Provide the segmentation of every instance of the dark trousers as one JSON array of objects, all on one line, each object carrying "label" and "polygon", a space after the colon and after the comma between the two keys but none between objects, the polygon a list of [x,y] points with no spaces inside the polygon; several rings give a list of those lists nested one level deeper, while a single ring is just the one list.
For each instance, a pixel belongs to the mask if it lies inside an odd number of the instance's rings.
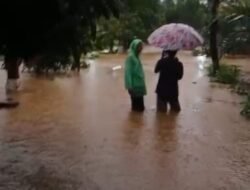
[{"label": "dark trousers", "polygon": [[143,112],[145,110],[144,101],[144,97],[142,96],[130,96],[131,98],[132,107],[132,111],[141,112]]},{"label": "dark trousers", "polygon": [[169,103],[171,111],[178,112],[182,111],[181,110],[180,104],[178,98],[179,97],[173,98],[165,98],[158,95],[157,96],[157,111],[160,112],[167,112],[168,108],[167,107]]}]

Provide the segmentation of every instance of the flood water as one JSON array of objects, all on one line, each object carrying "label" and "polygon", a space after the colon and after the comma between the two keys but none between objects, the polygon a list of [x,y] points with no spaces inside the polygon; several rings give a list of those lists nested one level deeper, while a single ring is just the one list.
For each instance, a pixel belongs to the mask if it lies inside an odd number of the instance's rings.
[{"label": "flood water", "polygon": [[[129,98],[123,86],[123,70],[116,66],[123,65],[124,55],[106,55],[91,64],[91,68],[70,76],[50,78],[36,78],[26,74],[22,74],[22,86],[19,93],[14,97],[21,102],[18,108],[10,110],[0,110],[0,190],[167,190],[250,190],[250,122],[240,116],[242,98],[235,94],[225,87],[217,84],[211,84],[202,69],[197,65],[197,60],[188,53],[181,53],[179,58],[183,61],[185,68],[185,77],[180,83],[180,99],[182,107],[182,111],[179,115],[155,114],[155,96],[154,91],[157,80],[157,76],[153,73],[154,65],[160,54],[151,52],[142,55],[146,74],[148,93],[145,102],[147,108],[144,114],[135,114],[130,112],[130,105]],[[0,91],[3,98],[5,74],[1,71]]]}]

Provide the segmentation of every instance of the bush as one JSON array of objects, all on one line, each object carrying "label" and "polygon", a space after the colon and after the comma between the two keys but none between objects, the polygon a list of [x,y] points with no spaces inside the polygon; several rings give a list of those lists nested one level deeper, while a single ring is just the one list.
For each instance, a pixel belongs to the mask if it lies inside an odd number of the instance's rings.
[{"label": "bush", "polygon": [[235,84],[237,83],[239,79],[240,71],[237,66],[233,66],[225,65],[226,64],[222,65],[221,66],[219,70],[216,74],[217,81],[221,83],[228,84]]},{"label": "bush", "polygon": [[228,54],[235,55],[248,55],[250,52],[249,50],[250,46],[249,44],[250,40],[250,35],[243,34],[239,32],[240,33],[237,33],[224,39],[222,43],[222,47],[224,52]]},{"label": "bush", "polygon": [[29,65],[24,65],[31,70],[33,70],[36,74],[47,73],[51,71],[54,72],[61,72],[61,71],[65,72],[72,64],[69,56],[67,55],[56,55],[46,54],[48,55],[44,55],[38,63],[28,66]]},{"label": "bush", "polygon": [[213,69],[213,65],[211,63],[207,68],[207,73],[209,77],[214,77]]},{"label": "bush", "polygon": [[201,50],[197,49],[194,49],[192,52],[193,57],[194,56],[197,56],[201,54]]},{"label": "bush", "polygon": [[215,80],[215,82],[217,82],[225,84],[236,84],[238,82],[240,74],[240,71],[238,67],[236,66],[224,64],[222,64],[221,63],[220,68],[215,75],[215,77],[213,74],[213,67],[211,64],[208,68],[208,74],[210,77],[214,77]]},{"label": "bush", "polygon": [[250,94],[249,94],[246,101],[244,102],[244,106],[242,111],[241,114],[249,118],[250,118]]},{"label": "bush", "polygon": [[97,52],[90,52],[92,53],[88,53],[87,56],[88,59],[95,59],[100,57],[100,54]]},{"label": "bush", "polygon": [[197,48],[192,51],[192,55],[194,56],[205,55],[210,56],[208,51],[207,48],[208,47],[202,46],[204,47]]}]

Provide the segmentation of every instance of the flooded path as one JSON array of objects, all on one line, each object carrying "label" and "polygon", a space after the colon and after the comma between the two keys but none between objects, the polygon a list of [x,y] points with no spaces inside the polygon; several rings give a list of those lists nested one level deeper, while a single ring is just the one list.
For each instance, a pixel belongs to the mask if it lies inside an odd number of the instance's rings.
[{"label": "flooded path", "polygon": [[[199,69],[195,59],[187,53],[181,53],[181,58],[185,66],[185,76],[180,85],[182,112],[178,115],[160,115],[155,113],[155,97],[154,90],[157,78],[153,73],[154,64],[158,58],[159,53],[143,54],[149,95],[145,98],[147,109],[143,115],[130,113],[130,104],[128,96],[123,87],[123,70],[112,71],[112,67],[123,64],[124,56],[112,55],[104,56],[91,65],[90,69],[82,71],[79,76],[65,77],[50,79],[35,78],[24,75],[22,79],[22,88],[17,97],[21,104],[17,109],[9,110],[0,110],[0,190],[164,190],[248,190],[250,186],[250,122],[245,120],[239,115],[242,99],[228,89],[209,82],[203,71]],[[4,81],[4,75],[1,70],[0,92],[3,93]]]}]

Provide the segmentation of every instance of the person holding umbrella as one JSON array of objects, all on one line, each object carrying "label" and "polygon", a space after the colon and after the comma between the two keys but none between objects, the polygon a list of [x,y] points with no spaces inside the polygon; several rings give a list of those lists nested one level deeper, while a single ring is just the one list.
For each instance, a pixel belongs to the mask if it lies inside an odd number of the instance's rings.
[{"label": "person holding umbrella", "polygon": [[202,45],[204,41],[200,35],[195,29],[190,26],[184,24],[178,23],[173,23],[164,25],[156,30],[149,36],[148,40],[149,44],[154,46],[159,47],[164,49],[162,58],[158,62],[155,69],[155,73],[160,73],[160,76],[156,91],[157,95],[157,105],[158,111],[167,112],[167,103],[169,103],[173,111],[181,111],[180,104],[178,98],[179,93],[178,86],[178,82],[183,76],[183,66],[176,56],[178,50],[191,50],[197,47]]},{"label": "person holding umbrella", "polygon": [[132,111],[141,112],[143,112],[145,108],[144,103],[144,97],[146,94],[146,88],[144,72],[142,64],[139,56],[143,48],[143,44],[141,40],[137,39],[134,39],[130,45],[129,54],[127,57],[125,64],[125,79],[124,77],[125,83],[125,87],[128,91],[129,94],[131,98],[132,107]]},{"label": "person holding umbrella", "polygon": [[171,110],[175,112],[179,112],[181,109],[178,97],[179,95],[178,81],[183,78],[183,65],[178,59],[176,56],[177,52],[176,50],[164,50],[163,53],[162,57],[157,63],[155,69],[155,73],[160,73],[159,79],[156,90],[157,96],[157,111],[162,112],[167,112],[167,104],[170,104]]}]

